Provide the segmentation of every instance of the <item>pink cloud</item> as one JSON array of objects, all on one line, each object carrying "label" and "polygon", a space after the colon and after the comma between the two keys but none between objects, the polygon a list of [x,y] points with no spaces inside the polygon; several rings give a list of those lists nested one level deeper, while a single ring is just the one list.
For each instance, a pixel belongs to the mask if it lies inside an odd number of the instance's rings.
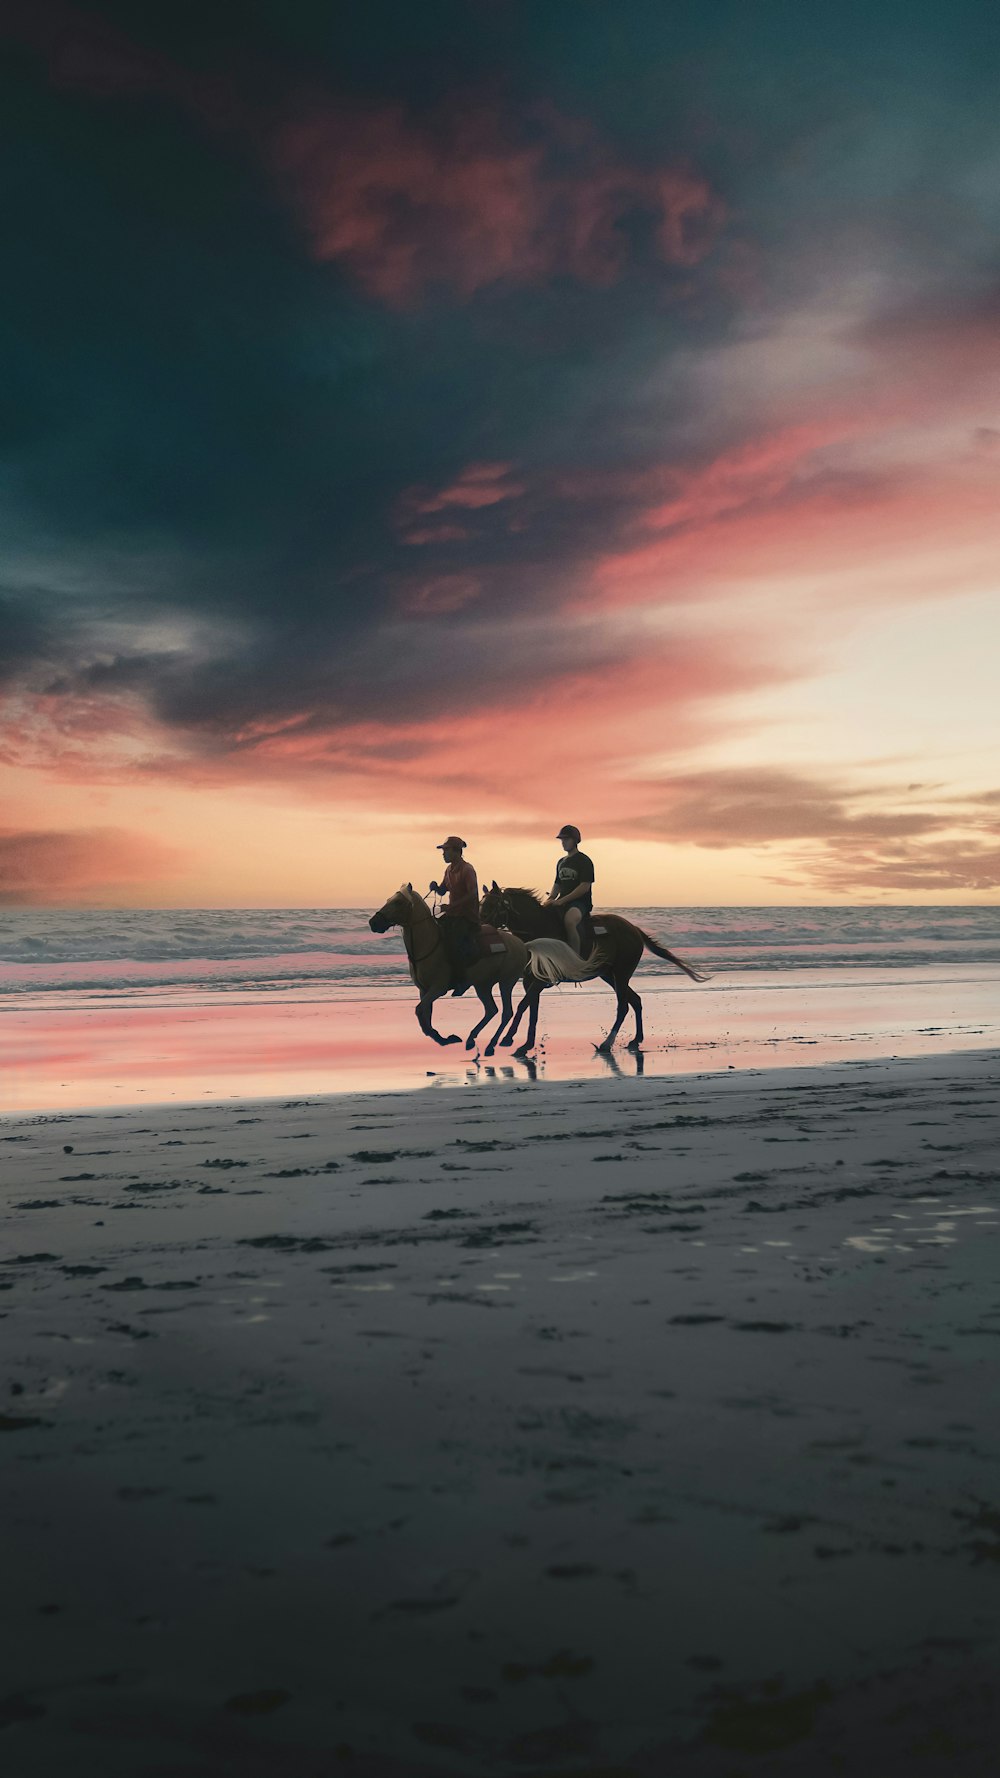
[{"label": "pink cloud", "polygon": [[435,616],[456,612],[475,602],[481,595],[481,583],[475,575],[455,573],[432,576],[426,579],[407,582],[399,597],[397,606],[401,613],[413,616]]},{"label": "pink cloud", "polygon": [[[668,650],[629,637],[617,659],[550,672],[543,685],[522,685],[514,671],[502,685],[485,689],[476,708],[454,707],[441,680],[441,715],[393,720],[391,692],[385,693],[386,715],[380,720],[335,724],[321,717],[255,737],[249,750],[162,764],[167,777],[190,783],[294,781],[307,794],[370,804],[384,794],[395,800],[405,785],[409,806],[435,808],[450,787],[486,810],[517,808],[525,820],[548,806],[554,774],[592,820],[599,814],[611,822],[649,806],[649,786],[634,783],[622,764],[654,749],[677,750],[704,740],[717,726],[707,712],[718,697],[780,681],[787,673],[782,663],[757,655],[737,637],[728,643],[675,635]],[[567,748],[566,736],[578,732],[581,746]]]},{"label": "pink cloud", "polygon": [[1000,544],[1000,454],[974,446],[972,429],[962,450],[949,443],[938,455],[913,449],[917,429],[892,426],[874,398],[869,409],[776,429],[690,469],[671,465],[661,472],[666,498],[649,500],[652,472],[636,483],[637,504],[614,542],[593,564],[592,594],[600,605],[676,596],[710,596],[721,582],[730,588],[766,577],[839,581],[839,598],[923,598],[949,589],[933,572],[932,551],[955,567],[978,550],[985,564]]},{"label": "pink cloud", "polygon": [[[497,109],[483,106],[418,123],[398,108],[367,110],[316,102],[311,116],[286,123],[272,140],[272,165],[311,234],[316,258],[342,262],[368,292],[395,306],[410,303],[429,287],[447,285],[465,298],[494,283],[533,284],[560,273],[590,284],[611,284],[622,274],[631,249],[621,221],[639,209],[652,216],[657,254],[665,264],[691,268],[707,257],[725,221],[725,206],[702,176],[683,166],[648,171],[619,162],[591,128],[548,115],[527,140],[512,137]],[[565,164],[556,169],[550,148],[560,146]]]},{"label": "pink cloud", "polygon": [[405,544],[413,546],[426,546],[468,540],[473,534],[467,527],[449,522],[435,525],[415,526],[403,533],[401,539]]},{"label": "pink cloud", "polygon": [[675,488],[668,497],[640,514],[642,527],[657,532],[711,521],[735,510],[773,500],[815,470],[816,452],[857,436],[857,423],[842,419],[801,423],[746,442],[694,470],[682,469],[674,474]]},{"label": "pink cloud", "polygon": [[427,515],[455,508],[471,511],[496,505],[525,493],[524,485],[511,479],[511,464],[469,464],[454,482],[437,491],[414,489],[405,496],[403,504],[416,513]]}]

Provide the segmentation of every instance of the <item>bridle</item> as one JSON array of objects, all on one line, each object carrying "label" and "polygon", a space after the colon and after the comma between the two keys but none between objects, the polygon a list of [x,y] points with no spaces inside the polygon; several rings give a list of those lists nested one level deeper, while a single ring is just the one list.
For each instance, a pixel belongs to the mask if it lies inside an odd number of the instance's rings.
[{"label": "bridle", "polygon": [[484,904],[494,900],[494,905],[491,911],[493,916],[492,923],[500,927],[504,927],[508,930],[512,930],[510,923],[514,911],[504,890],[500,889],[484,896]]},{"label": "bridle", "polygon": [[422,963],[428,961],[436,949],[440,947],[443,942],[431,915],[431,947],[421,956],[417,957],[411,947],[411,943],[413,932],[413,923],[407,924],[400,919],[399,923],[404,937],[404,944],[410,961],[414,968],[418,968]]}]

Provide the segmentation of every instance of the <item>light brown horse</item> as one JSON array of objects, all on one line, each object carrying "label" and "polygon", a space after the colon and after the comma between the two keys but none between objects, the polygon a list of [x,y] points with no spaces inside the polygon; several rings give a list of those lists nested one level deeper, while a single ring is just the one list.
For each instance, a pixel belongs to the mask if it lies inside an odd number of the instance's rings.
[{"label": "light brown horse", "polygon": [[546,986],[568,981],[577,982],[600,978],[613,988],[617,998],[617,1019],[605,1040],[596,1047],[600,1054],[609,1054],[630,1007],[635,1013],[635,1035],[627,1047],[636,1052],[645,1040],[641,999],[629,984],[645,949],[674,965],[697,983],[709,979],[635,925],[619,915],[598,913],[592,917],[595,944],[588,959],[580,960],[568,945],[557,942],[564,930],[560,910],[547,907],[533,890],[518,888],[501,889],[495,880],[481,901],[481,917],[499,928],[506,928],[526,942],[531,958],[531,976],[525,981],[525,996],[508,1030],[502,1025],[494,1035],[487,1053],[492,1053],[498,1041],[503,1046],[511,1045],[526,1011],[530,1012],[527,1039],[514,1053],[521,1057],[534,1047],[540,994]]},{"label": "light brown horse", "polygon": [[[432,1024],[432,1004],[451,990],[451,967],[437,923],[423,898],[407,882],[368,920],[372,931],[382,933],[398,925],[402,930],[411,976],[420,993],[415,1013],[422,1031],[441,1046],[462,1041],[457,1035],[441,1036]],[[481,1003],[485,1014],[466,1039],[466,1048],[474,1049],[479,1032],[498,1014],[493,989],[500,987],[502,1007],[500,1030],[512,1017],[512,996],[515,983],[526,974],[531,958],[530,947],[508,930],[496,936],[503,951],[481,958],[468,969],[467,976]],[[555,947],[569,959],[575,955],[567,944]],[[548,944],[541,949],[548,951],[554,948]]]}]

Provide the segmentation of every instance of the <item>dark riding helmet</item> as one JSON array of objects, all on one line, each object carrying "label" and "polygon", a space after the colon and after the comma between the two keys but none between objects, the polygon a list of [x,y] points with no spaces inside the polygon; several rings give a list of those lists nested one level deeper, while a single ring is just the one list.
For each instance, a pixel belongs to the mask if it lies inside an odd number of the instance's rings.
[{"label": "dark riding helmet", "polygon": [[567,838],[579,844],[582,836],[580,830],[575,826],[571,824],[565,824],[559,831],[556,837],[559,839]]}]

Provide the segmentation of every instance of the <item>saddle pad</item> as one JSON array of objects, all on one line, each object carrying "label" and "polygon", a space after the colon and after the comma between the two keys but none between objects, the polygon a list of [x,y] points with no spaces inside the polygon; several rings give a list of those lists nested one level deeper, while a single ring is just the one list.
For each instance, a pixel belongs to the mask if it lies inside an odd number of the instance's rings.
[{"label": "saddle pad", "polygon": [[606,926],[602,925],[593,924],[592,929],[595,935],[606,935],[607,931]]},{"label": "saddle pad", "polygon": [[501,954],[505,952],[506,948],[503,943],[491,943],[489,947],[490,954]]},{"label": "saddle pad", "polygon": [[498,931],[494,926],[483,924],[478,931],[480,957],[488,957],[506,952],[506,947]]}]

